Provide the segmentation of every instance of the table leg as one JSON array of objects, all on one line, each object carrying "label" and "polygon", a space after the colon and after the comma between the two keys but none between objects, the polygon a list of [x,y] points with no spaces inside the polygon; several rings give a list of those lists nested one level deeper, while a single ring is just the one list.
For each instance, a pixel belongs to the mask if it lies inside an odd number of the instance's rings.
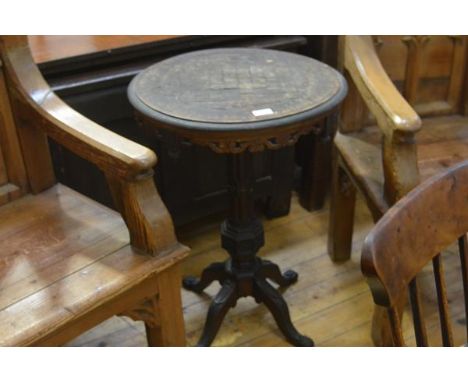
[{"label": "table leg", "polygon": [[240,297],[253,296],[258,303],[263,302],[272,313],[278,326],[289,342],[297,346],[313,346],[313,341],[299,333],[292,324],[287,305],[280,293],[268,283],[267,278],[272,280],[280,286],[288,286],[297,281],[297,273],[293,271],[288,271],[282,274],[278,266],[271,262],[260,259],[256,254],[264,244],[264,235],[262,223],[255,215],[254,207],[253,188],[252,155],[249,151],[245,153],[230,156],[230,167],[229,175],[232,199],[229,217],[221,224],[221,237],[222,247],[230,254],[230,260],[223,264],[216,262],[205,269],[199,281],[191,277],[184,280],[185,288],[199,293],[213,281],[218,280],[222,284],[222,288],[215,297],[209,309],[202,335],[197,346],[208,346],[213,341],[225,315]]},{"label": "table leg", "polygon": [[218,281],[222,284],[223,281],[227,278],[227,274],[225,268],[225,263],[215,262],[217,263],[213,263],[203,270],[201,277],[198,279],[194,277],[190,276],[184,278],[183,283],[183,287],[188,290],[200,293],[214,281]]},{"label": "table leg", "polygon": [[280,286],[285,287],[290,285],[296,282],[298,278],[298,274],[295,271],[289,270],[283,273],[282,274],[278,265],[272,262],[266,260],[262,260],[261,275],[263,278],[267,278],[273,281]]},{"label": "table leg", "polygon": [[238,298],[236,291],[236,284],[231,280],[227,280],[223,285],[221,289],[217,294],[212,302],[208,311],[202,335],[196,346],[209,346],[214,339],[229,308],[235,305]]},{"label": "table leg", "polygon": [[314,346],[313,341],[309,338],[300,334],[294,326],[290,318],[288,306],[279,292],[274,288],[263,278],[255,278],[254,297],[257,302],[263,302],[271,312],[278,326],[283,334],[289,342],[296,346]]}]

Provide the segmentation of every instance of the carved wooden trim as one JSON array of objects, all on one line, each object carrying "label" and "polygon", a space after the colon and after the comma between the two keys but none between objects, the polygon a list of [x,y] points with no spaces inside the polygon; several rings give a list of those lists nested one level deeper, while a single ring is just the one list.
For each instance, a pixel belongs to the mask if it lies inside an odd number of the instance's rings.
[{"label": "carved wooden trim", "polygon": [[380,49],[383,45],[383,39],[379,36],[372,36],[372,40],[376,51],[379,52]]},{"label": "carved wooden trim", "polygon": [[416,100],[418,87],[422,68],[421,63],[423,58],[423,54],[426,43],[430,40],[430,36],[402,36],[402,42],[406,44],[408,48],[408,51],[406,67],[406,73],[404,95],[408,102],[413,105]]},{"label": "carved wooden trim", "polygon": [[[207,131],[201,131],[177,128],[157,121],[136,111],[135,114],[135,119],[144,132],[150,136],[166,140],[168,132],[175,135],[174,139],[174,146],[183,145],[196,145],[208,147],[215,152],[221,154],[238,154],[246,151],[255,152],[260,152],[266,149],[278,149],[295,144],[301,136],[312,132],[316,134],[322,134],[323,126],[317,123],[317,119],[300,122],[292,125],[275,128],[236,132],[220,133],[215,131],[211,134]],[[327,117],[324,114],[321,118]]]},{"label": "carved wooden trim", "polygon": [[453,42],[453,52],[451,72],[447,101],[451,108],[451,112],[459,112],[460,100],[463,95],[462,92],[464,84],[463,83],[467,65],[467,39],[461,36],[448,36]]},{"label": "carved wooden trim", "polygon": [[431,37],[427,35],[415,35],[413,36],[404,36],[402,37],[402,41],[405,43],[410,44],[414,43],[414,44],[422,46],[426,43],[431,39]]},{"label": "carved wooden trim", "polygon": [[140,303],[136,306],[117,315],[120,316],[125,316],[130,318],[135,321],[144,321],[146,325],[153,328],[155,327],[159,327],[161,323],[159,315],[159,296],[157,293],[155,296],[149,297],[145,299]]},{"label": "carved wooden trim", "polygon": [[193,142],[200,145],[206,145],[215,152],[221,154],[238,154],[246,151],[253,152],[260,152],[266,149],[279,149],[288,146],[294,145],[302,135],[304,135],[312,131],[317,132],[321,128],[312,124],[311,126],[295,131],[282,132],[274,137],[261,137],[253,139],[242,140],[210,141],[198,140],[195,138],[190,140]]},{"label": "carved wooden trim", "polygon": [[452,40],[453,48],[452,62],[451,66],[448,93],[445,101],[426,104],[415,105],[421,74],[423,69],[424,51],[427,44],[431,39],[431,36],[406,36],[401,38],[408,48],[404,94],[405,98],[413,105],[420,114],[426,114],[430,111],[436,114],[459,113],[460,109],[460,104],[463,86],[463,80],[466,69],[466,38],[463,36],[447,36],[448,39]]}]

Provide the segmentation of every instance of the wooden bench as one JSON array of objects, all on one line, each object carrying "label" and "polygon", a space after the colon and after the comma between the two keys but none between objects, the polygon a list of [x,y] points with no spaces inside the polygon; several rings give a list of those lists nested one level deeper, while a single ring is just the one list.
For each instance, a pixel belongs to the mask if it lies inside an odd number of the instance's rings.
[{"label": "wooden bench", "polygon": [[[0,239],[0,345],[6,346],[62,344],[113,315],[125,315],[145,321],[149,345],[185,345],[185,338],[180,293],[179,262],[187,255],[187,248],[177,242],[171,219],[154,186],[151,170],[157,161],[153,152],[105,129],[71,109],[50,90],[32,59],[26,37],[0,37]],[[56,182],[49,153],[47,136],[83,158],[95,164],[106,176],[116,204],[119,208],[119,214]]]}]

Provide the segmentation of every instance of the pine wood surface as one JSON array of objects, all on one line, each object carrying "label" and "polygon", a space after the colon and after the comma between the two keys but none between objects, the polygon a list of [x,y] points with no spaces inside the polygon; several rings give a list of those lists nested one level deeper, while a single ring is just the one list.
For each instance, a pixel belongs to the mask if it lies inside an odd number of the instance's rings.
[{"label": "pine wood surface", "polygon": [[[110,317],[112,309],[119,312],[127,308],[129,304],[141,291],[134,287],[139,282],[172,265],[173,261],[144,256],[130,249],[128,232],[122,219],[117,213],[61,185],[57,185],[37,196],[27,196],[15,202],[1,207],[0,237],[2,241],[0,299],[0,345],[26,345],[40,339],[40,344],[56,344],[56,327],[70,327],[80,321],[79,311],[91,312],[104,300],[112,305],[106,310],[100,310],[105,317]],[[87,329],[93,326],[98,315],[90,315],[78,326]],[[50,332],[54,334],[52,341],[42,338]],[[132,292],[126,299],[122,297],[127,290]],[[73,338],[73,332],[67,334],[68,338]],[[114,301],[117,294],[121,300]],[[30,306],[37,307],[31,312]],[[148,295],[142,294],[141,300]]]},{"label": "pine wood surface", "polygon": [[[318,346],[373,346],[370,335],[373,303],[369,289],[360,271],[360,251],[363,239],[372,226],[372,219],[362,200],[358,200],[356,211],[355,232],[351,261],[335,264],[329,259],[326,249],[328,214],[328,208],[311,214],[301,207],[294,196],[290,216],[264,221],[265,227],[266,244],[260,253],[264,258],[277,262],[283,270],[291,268],[299,272],[299,281],[283,292],[289,306],[293,322],[302,333],[312,336]],[[258,305],[251,299],[242,299],[227,315],[213,346],[290,346],[281,336],[270,314],[265,307]],[[179,235],[181,242],[192,247],[191,255],[183,265],[183,275],[198,274],[209,262],[222,260],[226,256],[219,247],[218,221],[201,224],[197,229],[190,227]],[[145,346],[144,326],[129,319],[119,317],[107,321],[69,343],[70,346]],[[205,295],[198,296],[184,290],[182,294],[188,346],[194,345],[200,334],[211,298],[219,289],[219,285],[211,285]],[[451,275],[457,273],[446,263],[447,277],[450,285]],[[437,323],[432,319],[433,335],[437,337]],[[463,315],[461,304],[456,316],[461,321]],[[412,345],[412,331],[408,329],[408,344]],[[459,325],[458,333],[463,334],[463,326]],[[428,291],[427,298],[432,298]]]},{"label": "pine wood surface", "polygon": [[164,40],[177,37],[174,35],[110,35],[32,35],[28,37],[35,62],[40,63],[66,58],[74,56],[82,55],[140,44]]},{"label": "pine wood surface", "polygon": [[[357,214],[356,245],[352,261],[341,264],[333,264],[326,253],[328,210],[310,213],[300,206],[295,195],[292,202],[291,213],[287,216],[270,220],[264,219],[266,244],[260,251],[260,256],[278,263],[283,271],[290,268],[299,272],[299,281],[282,292],[290,308],[292,319],[299,331],[312,336],[319,346],[338,346],[342,340],[344,345],[371,345],[370,330],[373,302],[366,283],[360,273],[359,256],[360,245],[371,224],[370,216],[364,208],[358,208]],[[272,316],[264,306],[256,304],[251,298],[240,299],[235,308],[229,311],[212,346],[289,346],[278,330]],[[199,275],[204,267],[214,261],[223,261],[227,256],[220,247],[219,224],[222,218],[185,228],[178,240],[192,248],[191,254],[182,265],[183,275]],[[108,321],[72,341],[70,346],[145,346],[144,326],[125,317],[118,317]],[[219,289],[219,285],[212,284],[201,296],[186,291],[182,292],[188,346],[194,345],[199,337],[211,299]],[[347,340],[343,333],[357,330],[356,342]]]},{"label": "pine wood surface", "polygon": [[[468,138],[468,117],[459,115],[451,115],[422,119],[422,130],[415,137],[417,148],[417,159],[420,177],[424,180],[453,165],[468,158],[467,150]],[[381,158],[381,151],[380,147],[382,136],[378,126],[368,126],[357,132],[346,134],[337,134],[335,142],[346,165],[352,162],[352,171],[356,181],[362,189],[369,190],[368,197],[377,209],[383,212],[389,207],[384,198],[384,173]]]},{"label": "pine wood surface", "polygon": [[[293,322],[301,332],[312,337],[318,346],[373,346],[371,338],[371,323],[374,304],[368,287],[360,269],[360,253],[363,240],[372,227],[372,220],[363,200],[358,199],[356,207],[355,233],[351,261],[333,264],[326,251],[328,215],[328,207],[321,211],[310,213],[301,207],[294,195],[290,215],[278,219],[264,220],[266,245],[260,252],[262,257],[277,262],[283,270],[291,268],[299,272],[299,281],[283,292],[289,306]],[[283,338],[266,308],[247,298],[239,301],[237,306],[228,313],[212,346],[290,346]],[[204,267],[213,261],[223,260],[226,256],[220,248],[218,226],[219,220],[201,223],[196,227],[187,227],[179,235],[180,241],[193,249],[183,265],[183,275],[199,274]],[[114,317],[70,342],[68,346],[146,346],[144,325],[125,317]],[[187,340],[188,346],[193,346],[198,339],[211,298],[219,289],[219,285],[211,285],[205,295],[198,296],[190,292],[182,291]],[[460,344],[464,339],[464,314],[462,302],[463,294],[459,280],[460,271],[456,256],[446,257],[445,267],[454,324],[454,336]],[[437,308],[434,304],[426,304],[427,328],[431,345],[441,345]],[[429,302],[435,298],[435,289],[429,269],[421,274],[419,287],[424,288],[423,300]],[[403,327],[406,341],[409,346],[415,346],[415,341],[410,316],[405,312]]]}]

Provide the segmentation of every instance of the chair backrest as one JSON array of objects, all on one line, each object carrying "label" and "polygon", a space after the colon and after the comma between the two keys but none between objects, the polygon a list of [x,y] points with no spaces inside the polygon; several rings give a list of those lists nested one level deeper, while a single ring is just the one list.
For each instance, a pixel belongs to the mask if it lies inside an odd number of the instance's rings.
[{"label": "chair backrest", "polygon": [[466,88],[465,78],[467,67],[467,58],[468,36],[375,36],[373,38],[377,53],[386,72],[406,99],[421,117],[437,115],[461,113],[462,108],[463,92]]},{"label": "chair backrest", "polygon": [[[435,286],[443,346],[453,345],[451,312],[459,316],[464,314],[464,319],[459,317],[458,322],[464,323],[466,334],[468,338],[468,327],[466,323],[468,311],[468,248],[466,236],[468,229],[468,162],[463,162],[445,172],[426,181],[412,191],[388,211],[366,238],[362,254],[361,265],[363,273],[368,279],[375,303],[387,309],[395,345],[402,346],[405,342],[397,306],[409,290],[416,341],[418,347],[429,344],[423,311],[423,299],[420,294],[416,276],[425,274],[424,294],[425,300],[432,300],[428,295],[427,275],[429,271],[424,267],[432,261]],[[451,249],[444,258],[450,266],[449,289],[446,284],[442,252],[458,241],[460,263]],[[452,287],[458,277],[459,285]],[[426,313],[430,311],[425,307]]]},{"label": "chair backrest", "polygon": [[49,88],[32,58],[26,36],[0,36],[0,206],[27,193],[31,190],[37,192],[53,185],[55,181],[46,136],[34,126],[35,119],[29,117],[29,113],[32,108],[27,102],[28,98],[24,92],[28,92],[28,97],[40,97],[43,92],[48,92]]},{"label": "chair backrest", "polygon": [[[372,36],[375,50],[385,71],[396,87],[408,102],[421,117],[457,114],[468,114],[468,36]],[[375,119],[368,111],[358,92],[353,92],[352,87],[344,108],[350,116],[343,116],[347,124],[356,124],[356,129],[375,124]]]}]

